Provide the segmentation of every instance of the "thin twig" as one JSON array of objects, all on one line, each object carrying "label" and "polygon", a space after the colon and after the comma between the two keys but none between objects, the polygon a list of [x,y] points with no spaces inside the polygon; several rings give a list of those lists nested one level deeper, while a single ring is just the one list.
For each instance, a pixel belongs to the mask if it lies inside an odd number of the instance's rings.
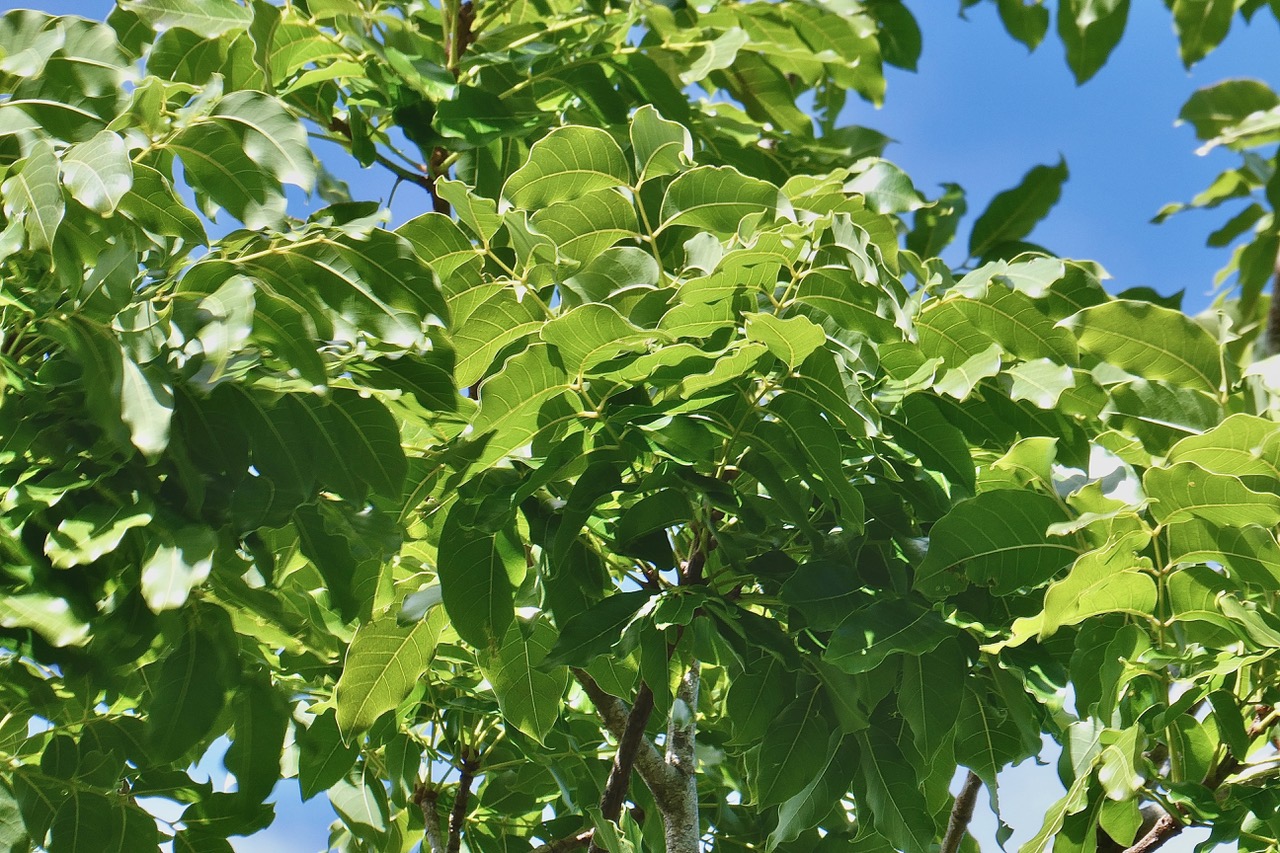
[{"label": "thin twig", "polygon": [[531,853],[565,853],[588,845],[592,839],[593,829],[587,829],[575,835],[553,841],[532,849]]},{"label": "thin twig", "polygon": [[[603,819],[617,823],[619,819],[635,765],[636,756],[654,706],[654,696],[647,683],[642,682],[620,738],[613,765],[602,796],[600,806]],[[593,853],[604,850],[594,839],[590,848]]]},{"label": "thin twig", "polygon": [[948,824],[947,830],[942,842],[940,853],[957,853],[974,813],[976,798],[982,783],[980,778],[974,771],[969,771],[961,788],[955,799]]}]

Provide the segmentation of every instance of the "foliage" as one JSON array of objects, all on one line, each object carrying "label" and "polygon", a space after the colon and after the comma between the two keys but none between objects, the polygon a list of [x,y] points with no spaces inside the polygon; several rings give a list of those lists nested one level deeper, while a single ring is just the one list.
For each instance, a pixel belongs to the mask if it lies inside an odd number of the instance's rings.
[{"label": "foliage", "polygon": [[[1182,113],[1208,145],[1229,145],[1244,159],[1192,205],[1251,200],[1210,242],[1226,245],[1252,232],[1235,257],[1239,287],[1197,318],[1149,291],[1108,295],[1102,269],[1024,242],[1067,178],[1066,163],[1035,168],[978,216],[964,269],[939,260],[967,206],[959,187],[929,201],[881,154],[884,136],[839,120],[848,92],[878,103],[884,63],[913,68],[922,43],[910,11],[896,0],[706,4],[324,0],[123,0],[105,24],[16,10],[0,18],[0,276],[1,500],[0,850],[99,851],[218,851],[271,823],[275,781],[296,775],[305,798],[328,792],[337,850],[520,850],[541,842],[611,849],[909,850],[974,846],[947,826],[966,806],[948,791],[958,767],[973,771],[996,802],[998,770],[1040,753],[1042,734],[1062,744],[1063,797],[1024,851],[1095,849],[1099,829],[1124,846],[1137,839],[1144,803],[1159,807],[1153,845],[1192,823],[1252,851],[1278,843],[1276,763],[1280,486],[1277,361],[1263,358],[1264,285],[1277,251],[1277,96],[1257,81],[1229,81],[1194,95]],[[394,229],[315,160],[308,138],[324,139],[427,190],[434,209]],[[1057,26],[1076,76],[1089,78],[1122,35],[1127,1],[1060,0]],[[1196,62],[1263,2],[1170,1],[1185,61]],[[998,2],[1009,33],[1034,47],[1049,27],[1045,3]],[[224,738],[231,793],[194,780],[189,768]],[[296,190],[331,202],[304,222],[288,214]],[[161,833],[146,811],[159,797],[182,815]]]}]

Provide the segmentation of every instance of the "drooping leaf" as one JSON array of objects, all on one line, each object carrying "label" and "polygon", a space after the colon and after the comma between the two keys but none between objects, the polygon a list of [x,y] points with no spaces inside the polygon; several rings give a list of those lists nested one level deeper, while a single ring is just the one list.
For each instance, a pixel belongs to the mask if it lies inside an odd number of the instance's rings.
[{"label": "drooping leaf", "polygon": [[813,757],[826,751],[829,733],[829,727],[822,712],[821,692],[815,691],[797,698],[782,711],[761,745],[754,776],[754,784],[758,801],[764,805],[781,803],[800,793],[811,779]]},{"label": "drooping leaf", "polygon": [[1081,84],[1093,77],[1107,61],[1124,32],[1130,5],[1129,0],[1063,0],[1058,8],[1057,21],[1058,32],[1066,48],[1067,61],[1075,77],[1077,84]]},{"label": "drooping leaf", "polygon": [[429,664],[441,631],[446,623],[443,609],[435,608],[425,618],[403,626],[395,613],[384,614],[361,626],[356,632],[348,648],[342,672],[335,689],[336,723],[344,738],[350,739],[366,731],[383,713],[396,707],[407,695]]},{"label": "drooping leaf", "polygon": [[548,671],[542,665],[552,647],[555,632],[544,622],[533,623],[527,634],[523,626],[513,623],[501,645],[494,652],[481,654],[481,666],[497,697],[503,715],[509,723],[540,742],[544,741],[558,717],[569,678],[568,672],[563,669]]},{"label": "drooping leaf", "polygon": [[[1063,183],[1068,179],[1068,170],[1065,160],[1060,160],[1056,166],[1037,166],[1028,171],[1017,186],[996,195],[974,224],[969,241],[969,253],[971,257],[984,258],[1003,243],[1020,240],[1029,234],[1038,222],[1045,217],[1060,198]],[[1073,4],[1090,0],[1064,0],[1059,13],[1060,23]]]}]

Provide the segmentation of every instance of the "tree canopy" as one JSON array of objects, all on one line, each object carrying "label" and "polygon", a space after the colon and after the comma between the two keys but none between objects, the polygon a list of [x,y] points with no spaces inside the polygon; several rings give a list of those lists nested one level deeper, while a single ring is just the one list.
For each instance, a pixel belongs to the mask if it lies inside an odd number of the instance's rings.
[{"label": "tree canopy", "polygon": [[[17,9],[0,21],[0,851],[222,853],[272,822],[271,789],[286,776],[334,806],[336,851],[731,850],[944,853],[977,849],[965,826],[981,788],[998,809],[997,773],[1057,742],[1064,794],[1022,851],[1154,850],[1189,825],[1250,851],[1279,844],[1280,369],[1265,291],[1280,245],[1280,98],[1259,80],[1230,80],[1192,94],[1181,114],[1204,144],[1239,151],[1241,160],[1186,206],[1235,209],[1209,242],[1236,246],[1219,299],[1198,317],[1150,289],[1108,293],[1103,267],[1026,242],[1060,195],[1066,163],[1035,166],[976,216],[963,265],[940,260],[969,204],[958,185],[928,199],[883,153],[887,138],[841,119],[847,98],[882,101],[885,65],[914,68],[923,38],[900,0],[621,2],[606,0],[122,0],[104,23]],[[1129,0],[993,0],[1009,34],[1034,49],[1055,26],[1077,81],[1093,76],[1123,35]],[[1275,0],[1166,0],[1187,66],[1214,50],[1235,20],[1280,14]],[[366,167],[390,170],[428,211],[396,228],[312,152],[321,139]],[[232,791],[197,780],[190,768],[219,741]],[[304,220],[290,213],[308,192],[328,205]],[[182,812],[172,824],[152,819],[157,799]]]}]

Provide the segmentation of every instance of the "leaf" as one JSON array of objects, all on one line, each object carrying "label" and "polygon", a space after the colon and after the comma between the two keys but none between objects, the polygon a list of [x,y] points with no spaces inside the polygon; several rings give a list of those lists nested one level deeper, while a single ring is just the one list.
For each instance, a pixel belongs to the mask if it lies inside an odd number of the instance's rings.
[{"label": "leaf", "polygon": [[889,161],[876,159],[843,187],[844,192],[861,194],[865,199],[868,209],[883,214],[899,214],[916,210],[924,206],[925,202],[905,172]]},{"label": "leaf", "polygon": [[[1055,167],[1040,165],[1028,171],[1017,186],[996,195],[974,224],[969,241],[969,255],[975,258],[985,258],[1001,244],[1020,240],[1029,234],[1037,223],[1046,216],[1060,198],[1063,183],[1069,178],[1065,159],[1061,159]],[[1059,21],[1069,5],[1089,0],[1064,0]]]},{"label": "leaf", "polygon": [[181,607],[187,600],[192,590],[207,578],[212,568],[214,552],[217,542],[213,531],[201,525],[188,525],[159,531],[150,554],[142,564],[141,591],[150,609],[156,613]]},{"label": "leaf", "polygon": [[921,654],[932,651],[951,634],[938,614],[911,600],[894,598],[881,598],[865,609],[852,613],[831,636],[823,660],[850,674],[868,673],[892,654]]},{"label": "leaf", "polygon": [[1054,849],[1054,837],[1060,832],[1067,817],[1084,810],[1088,804],[1088,789],[1092,776],[1088,773],[1083,773],[1076,778],[1065,796],[1056,802],[1048,810],[1041,828],[1034,837],[1019,848],[1019,853],[1047,853]]},{"label": "leaf", "polygon": [[1124,370],[1147,379],[1163,380],[1195,389],[1216,393],[1221,387],[1224,379],[1218,344],[1208,332],[1184,314],[1146,302],[1127,300],[1113,300],[1080,310],[1062,323],[1075,332],[1080,348]]},{"label": "leaf", "polygon": [[271,228],[282,222],[285,211],[285,198],[279,184],[267,169],[259,165],[246,154],[241,139],[220,123],[203,122],[190,125],[169,142],[169,147],[181,157],[187,177],[195,187],[242,222],[249,229]]},{"label": "leaf", "polygon": [[1231,79],[1199,90],[1186,101],[1179,114],[1179,122],[1191,122],[1199,139],[1208,140],[1215,138],[1254,113],[1264,113],[1280,105],[1280,97],[1261,81],[1249,79]]},{"label": "leaf", "polygon": [[953,740],[964,697],[964,686],[969,664],[959,644],[952,640],[946,640],[930,653],[918,655],[904,655],[902,659],[902,681],[898,691],[897,708],[910,729],[917,749],[926,760],[930,760]]},{"label": "leaf", "polygon": [[65,182],[72,196],[92,211],[105,216],[113,213],[133,184],[133,169],[123,139],[116,133],[104,130],[87,141],[71,146],[62,158],[62,168]]},{"label": "leaf", "polygon": [[928,395],[916,394],[908,397],[903,401],[898,415],[885,418],[897,427],[893,433],[894,440],[904,448],[917,455],[926,467],[941,472],[953,483],[971,492],[975,485],[975,467],[971,458],[968,442],[957,426],[944,416],[935,402]]},{"label": "leaf", "polygon": [[1049,10],[1041,0],[998,0],[998,9],[1002,23],[1011,36],[1026,45],[1029,50],[1035,50],[1046,34],[1049,23]]},{"label": "leaf", "polygon": [[65,597],[34,592],[32,593],[8,594],[0,598],[0,626],[9,629],[29,629],[40,635],[44,640],[56,647],[62,647],[82,645],[89,640],[90,626],[75,615]]},{"label": "leaf", "polygon": [[1239,582],[1252,584],[1268,590],[1280,587],[1280,547],[1271,531],[1258,526],[1223,526],[1212,524],[1196,517],[1187,517],[1168,525],[1168,562],[1173,563],[1185,562],[1190,563],[1221,562],[1230,576]]},{"label": "leaf", "polygon": [[305,128],[277,99],[259,92],[241,91],[230,93],[220,100],[209,118],[236,132],[246,156],[269,173],[276,181],[293,184],[308,192],[313,189],[316,172],[315,161],[309,146]]},{"label": "leaf", "polygon": [[492,375],[482,383],[480,391],[480,408],[473,425],[473,432],[478,438],[488,436],[483,453],[473,465],[477,468],[488,465],[529,442],[541,426],[538,417],[543,404],[559,396],[569,388],[569,378],[564,369],[553,362],[546,345],[535,345],[509,359],[497,375]]},{"label": "leaf", "polygon": [[573,308],[543,325],[540,333],[543,340],[556,347],[561,355],[564,366],[577,376],[624,352],[644,351],[650,342],[662,337],[657,333],[639,328],[628,321],[611,306],[591,303]]},{"label": "leaf", "polygon": [[630,181],[630,171],[622,152],[612,137],[603,129],[583,126],[568,126],[555,129],[534,144],[524,165],[511,174],[503,186],[502,196],[516,207],[528,210],[537,210],[556,202],[571,201],[601,189],[627,185]]},{"label": "leaf", "polygon": [[446,522],[438,557],[438,570],[443,602],[452,626],[463,640],[478,649],[487,649],[500,643],[514,617],[513,590],[510,575],[523,570],[525,558],[523,546],[507,531],[491,535]]},{"label": "leaf", "polygon": [[268,682],[264,680],[242,686],[236,697],[235,704],[234,738],[224,757],[224,765],[236,778],[237,792],[250,801],[262,801],[268,797],[282,775],[281,760],[285,739],[291,719],[292,708],[285,698]]},{"label": "leaf", "polygon": [[375,493],[396,502],[401,496],[407,471],[407,461],[401,445],[399,428],[393,416],[378,399],[345,389],[334,389],[329,405],[318,407],[321,425],[341,451],[338,463],[347,467],[352,475],[364,481]]},{"label": "leaf", "polygon": [[781,803],[800,793],[812,779],[814,756],[827,754],[829,726],[822,711],[821,694],[815,691],[796,699],[781,711],[760,746],[753,778],[757,801],[763,806]]},{"label": "leaf", "polygon": [[345,742],[338,727],[335,710],[328,710],[318,716],[304,729],[299,727],[297,737],[299,752],[298,778],[301,796],[304,801],[331,787],[344,777],[352,767],[360,751],[359,741]]},{"label": "leaf", "polygon": [[224,706],[226,686],[222,682],[217,661],[227,651],[218,647],[219,639],[192,622],[188,625],[176,647],[165,656],[158,666],[158,677],[151,688],[152,700],[148,725],[152,755],[157,761],[167,762],[179,759],[209,735]]},{"label": "leaf", "polygon": [[50,143],[41,137],[28,145],[25,157],[8,170],[8,176],[0,186],[5,216],[11,220],[18,219],[22,222],[29,248],[36,252],[51,250],[64,214],[65,205],[58,179],[58,160]]},{"label": "leaf", "polygon": [[545,236],[553,242],[560,258],[581,263],[587,263],[621,240],[638,237],[639,228],[634,203],[614,189],[608,187],[573,201],[556,203],[535,212],[529,221],[532,230]]},{"label": "leaf", "polygon": [[51,827],[51,837],[48,848],[49,853],[137,853],[157,849],[160,839],[154,818],[137,807],[113,802],[102,794],[76,791],[57,808]]},{"label": "leaf", "polygon": [[777,827],[770,833],[765,850],[772,851],[780,845],[796,839],[801,833],[816,826],[847,793],[858,766],[856,741],[851,738],[844,739],[840,733],[833,733],[825,749],[826,763],[820,770],[811,764],[811,781],[798,793],[779,806]]},{"label": "leaf", "polygon": [[1150,538],[1143,532],[1081,555],[1073,565],[1066,577],[1050,586],[1045,594],[1043,618],[1039,637],[1051,636],[1059,627],[1077,624],[1088,618],[1110,612],[1125,612],[1142,617],[1155,613],[1157,593],[1155,581],[1149,573],[1151,569],[1150,560],[1138,554]]},{"label": "leaf", "polygon": [[1248,488],[1236,477],[1214,474],[1190,462],[1180,462],[1170,466],[1149,468],[1143,477],[1143,487],[1153,501],[1151,513],[1162,525],[1197,517],[1213,524],[1237,527],[1256,525],[1272,527],[1280,522],[1280,496],[1274,492],[1257,492]]},{"label": "leaf", "polygon": [[137,505],[112,506],[104,503],[94,503],[59,521],[57,527],[50,532],[43,549],[55,568],[69,568],[79,565],[89,565],[116,549],[130,529],[147,526],[153,519],[152,511]]},{"label": "leaf", "polygon": [[792,317],[782,320],[770,313],[749,313],[744,316],[746,339],[765,343],[771,353],[790,368],[796,368],[826,341],[825,334],[821,327],[804,317]]},{"label": "leaf", "polygon": [[494,652],[480,654],[481,668],[497,696],[501,711],[507,722],[542,744],[559,716],[564,693],[568,686],[569,674],[562,668],[550,673],[543,664],[555,638],[555,631],[544,622],[535,622],[526,633],[525,625],[513,623],[500,647]]},{"label": "leaf", "polygon": [[358,775],[354,773],[339,780],[328,790],[328,798],[334,810],[354,835],[372,845],[384,847],[390,820],[390,808],[385,787],[367,765],[361,765]]},{"label": "leaf", "polygon": [[866,788],[866,801],[874,819],[877,832],[883,835],[898,849],[907,853],[924,853],[930,849],[936,833],[935,823],[918,781],[924,769],[913,767],[893,740],[878,729],[874,729],[857,735],[860,746],[859,764]]},{"label": "leaf", "polygon": [[1248,414],[1232,414],[1209,431],[1180,440],[1167,452],[1168,463],[1191,462],[1213,473],[1238,477],[1257,476],[1280,479],[1280,424]]},{"label": "leaf", "polygon": [[462,231],[452,219],[437,212],[428,212],[408,221],[395,230],[397,234],[409,241],[418,257],[432,268],[440,278],[446,295],[453,295],[471,287],[480,280],[483,263],[481,252]]},{"label": "leaf", "polygon": [[835,628],[860,606],[865,603],[865,594],[861,590],[862,582],[854,566],[843,562],[819,559],[801,564],[783,585],[781,592],[782,602],[801,611],[807,625],[817,630],[830,630]]},{"label": "leaf", "polygon": [[638,186],[650,179],[676,173],[693,160],[692,138],[688,130],[676,122],[665,120],[651,104],[643,104],[631,117],[630,136]]},{"label": "leaf", "polygon": [[735,234],[745,218],[754,214],[761,214],[764,220],[771,220],[778,208],[780,194],[776,187],[764,181],[749,177],[731,167],[705,167],[693,168],[675,178],[667,188],[661,205],[659,232],[677,224],[705,229],[718,234]]},{"label": "leaf", "polygon": [[1174,0],[1173,7],[1174,24],[1179,40],[1180,52],[1184,67],[1189,68],[1209,54],[1226,36],[1236,9],[1235,0]]},{"label": "leaf", "polygon": [[233,0],[121,0],[120,7],[137,15],[154,29],[178,27],[193,31],[206,38],[215,38],[229,31],[248,27],[252,19],[252,12]]},{"label": "leaf", "polygon": [[1011,383],[1009,391],[1010,398],[1014,400],[1025,400],[1042,409],[1049,410],[1055,409],[1064,392],[1075,387],[1075,377],[1070,366],[1058,364],[1048,358],[1032,360],[1015,365],[1004,372],[1010,377]]},{"label": "leaf", "polygon": [[435,608],[423,619],[403,626],[394,612],[381,615],[359,627],[348,647],[342,672],[335,689],[336,724],[344,739],[350,741],[369,729],[382,714],[397,707],[409,693],[429,664],[446,621],[443,609]]},{"label": "leaf", "polygon": [[606,654],[619,640],[623,629],[652,597],[648,591],[638,590],[609,595],[566,621],[554,643],[545,656],[541,666],[584,666],[600,655]]},{"label": "leaf", "polygon": [[1100,70],[1123,35],[1130,6],[1129,0],[1061,0],[1057,17],[1058,32],[1066,48],[1067,60],[1078,84],[1084,83]]},{"label": "leaf", "polygon": [[1005,595],[1023,587],[1034,587],[1047,581],[1075,557],[1077,550],[1069,541],[1047,534],[1051,525],[1069,520],[1065,510],[1054,498],[1026,490],[997,490],[984,493],[956,505],[932,527],[927,554],[916,572],[915,587],[930,596],[946,595],[963,590],[967,582],[991,587],[995,595]]},{"label": "leaf", "polygon": [[143,164],[134,163],[132,186],[120,200],[119,207],[122,212],[147,230],[159,235],[181,238],[188,247],[205,244],[207,240],[203,226],[197,216],[179,199],[166,179],[157,171]]}]

